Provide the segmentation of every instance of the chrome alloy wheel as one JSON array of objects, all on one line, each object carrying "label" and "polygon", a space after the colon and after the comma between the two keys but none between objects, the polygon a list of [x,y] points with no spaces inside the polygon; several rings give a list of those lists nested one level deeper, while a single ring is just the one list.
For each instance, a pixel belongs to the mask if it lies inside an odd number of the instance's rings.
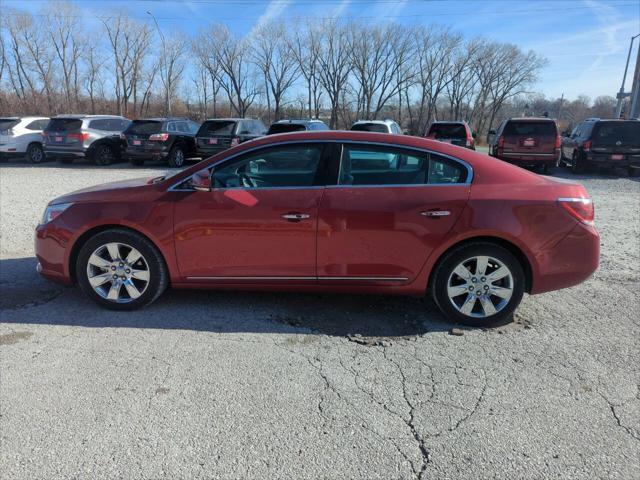
[{"label": "chrome alloy wheel", "polygon": [[87,278],[94,291],[104,299],[117,303],[128,303],[140,297],[148,287],[150,279],[150,271],[147,261],[138,250],[126,244],[113,242],[100,246],[89,257],[87,265]]},{"label": "chrome alloy wheel", "polygon": [[506,265],[498,259],[487,256],[475,256],[462,261],[452,272],[447,283],[447,294],[452,305],[460,312],[468,317],[483,318],[491,316],[505,308],[512,296],[514,289],[514,283],[512,273]]}]

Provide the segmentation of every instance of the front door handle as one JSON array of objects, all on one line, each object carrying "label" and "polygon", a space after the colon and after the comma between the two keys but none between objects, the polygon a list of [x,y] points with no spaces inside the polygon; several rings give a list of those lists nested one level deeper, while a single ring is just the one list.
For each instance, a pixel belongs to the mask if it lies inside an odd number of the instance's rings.
[{"label": "front door handle", "polygon": [[431,210],[427,211],[424,211],[420,214],[426,217],[437,218],[441,217],[448,216],[452,213],[451,212],[447,210]]},{"label": "front door handle", "polygon": [[298,222],[302,220],[310,218],[310,214],[298,213],[287,213],[289,214],[285,214],[281,215],[282,218],[287,220],[291,222]]}]

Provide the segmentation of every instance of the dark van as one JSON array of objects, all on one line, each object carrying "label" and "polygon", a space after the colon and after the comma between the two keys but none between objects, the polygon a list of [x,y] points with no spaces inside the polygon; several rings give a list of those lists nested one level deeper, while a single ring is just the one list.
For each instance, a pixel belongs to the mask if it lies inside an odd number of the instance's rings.
[{"label": "dark van", "polygon": [[202,158],[206,158],[241,143],[258,138],[266,134],[267,129],[263,122],[257,119],[237,118],[225,118],[221,119],[209,119],[204,121],[196,134],[197,154]]}]

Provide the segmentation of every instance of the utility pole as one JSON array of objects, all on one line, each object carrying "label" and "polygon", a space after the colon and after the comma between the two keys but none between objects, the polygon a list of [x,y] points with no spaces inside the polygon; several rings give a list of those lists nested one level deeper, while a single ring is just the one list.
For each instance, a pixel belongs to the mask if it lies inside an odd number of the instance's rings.
[{"label": "utility pole", "polygon": [[563,102],[564,97],[564,93],[562,93],[561,96],[559,104],[558,113],[557,117],[558,121],[560,121],[562,112]]},{"label": "utility pole", "polygon": [[640,37],[640,33],[636,35],[631,37],[629,49],[625,68],[621,85],[620,90],[617,95],[617,104],[615,112],[615,118],[619,118],[621,114],[622,109],[622,105],[623,99],[630,95],[624,92],[624,90],[629,63],[635,38]]},{"label": "utility pole", "polygon": [[629,113],[629,118],[640,118],[640,47],[639,47],[636,61],[634,77],[632,86],[631,99],[631,107]]}]

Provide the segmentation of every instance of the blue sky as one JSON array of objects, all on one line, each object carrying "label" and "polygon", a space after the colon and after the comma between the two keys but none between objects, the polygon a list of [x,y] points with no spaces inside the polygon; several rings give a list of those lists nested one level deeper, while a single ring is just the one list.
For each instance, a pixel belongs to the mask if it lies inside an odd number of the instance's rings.
[{"label": "blue sky", "polygon": [[[189,1],[147,0],[75,0],[86,18],[89,28],[100,28],[96,16],[109,16],[116,9],[127,10],[135,19],[152,22],[146,11],[151,11],[157,18],[161,28],[166,31],[181,30],[190,35],[213,21],[223,22],[240,34],[249,32],[257,23],[276,18],[284,20],[302,17],[334,17],[360,19],[368,24],[392,21],[404,24],[436,24],[446,26],[469,37],[478,36],[516,44],[525,50],[532,49],[546,57],[549,63],[535,89],[550,97],[559,97],[563,92],[566,98],[575,98],[582,93],[594,97],[601,95],[615,95],[619,88],[631,36],[640,33],[640,0],[547,0],[529,1],[507,0],[254,0],[193,0]],[[0,4],[36,11],[48,0],[0,0]],[[633,60],[639,42],[635,41]],[[628,75],[628,89],[631,83],[631,75]]]}]

